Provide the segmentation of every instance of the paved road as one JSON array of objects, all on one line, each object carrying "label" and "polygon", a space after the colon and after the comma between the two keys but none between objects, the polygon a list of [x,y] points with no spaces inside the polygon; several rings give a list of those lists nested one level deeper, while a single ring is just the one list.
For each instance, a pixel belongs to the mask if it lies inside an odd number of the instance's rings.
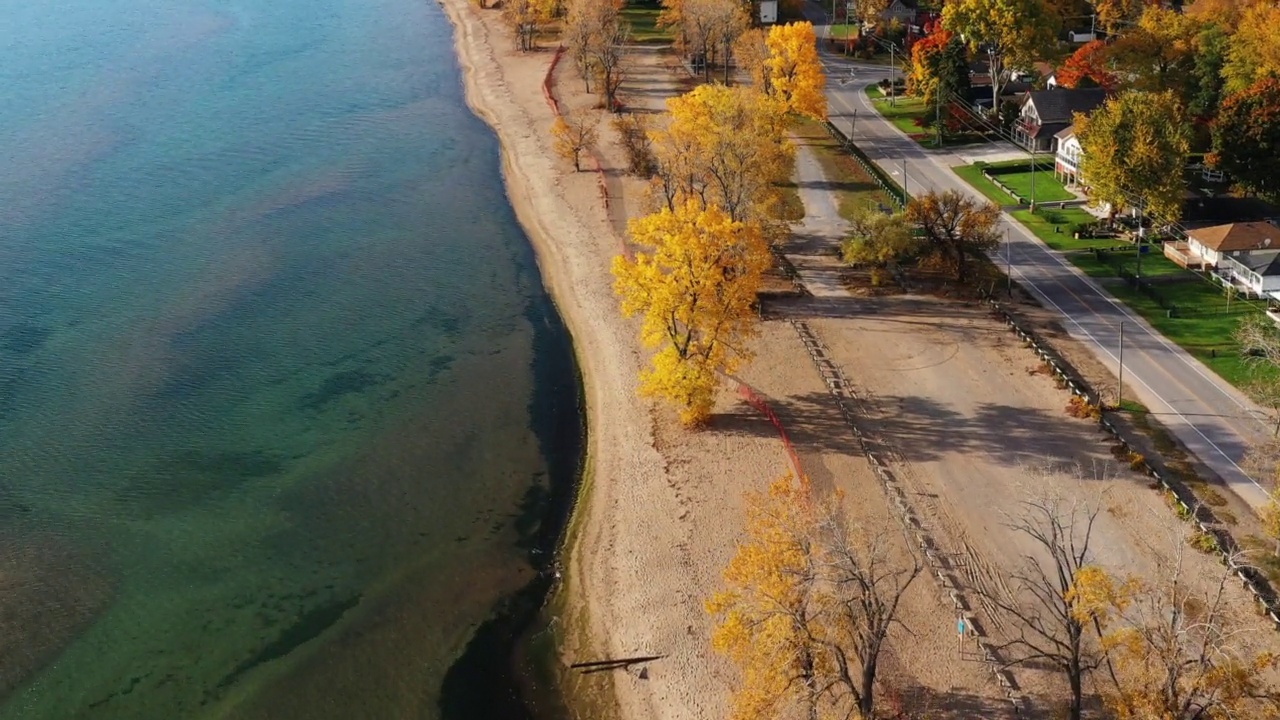
[{"label": "paved road", "polygon": [[793,239],[787,254],[797,271],[803,284],[816,297],[846,297],[850,295],[841,280],[841,269],[836,253],[841,241],[848,232],[848,223],[839,214],[836,194],[831,191],[822,167],[811,148],[802,145],[797,149],[796,176],[798,190],[806,212],[803,222],[793,230]]},{"label": "paved road", "polygon": [[[1010,240],[992,255],[1001,263],[1011,264],[1013,277],[1045,304],[1065,317],[1064,327],[1114,372],[1118,370],[1121,327],[1124,334],[1124,394],[1140,400],[1199,458],[1221,476],[1230,488],[1257,509],[1266,503],[1266,491],[1238,465],[1249,443],[1267,432],[1265,412],[1184,351],[1171,343],[1074,267],[1057,252],[1050,250],[1007,214],[1002,217]],[[862,89],[889,74],[887,67],[851,64],[838,55],[826,55],[831,121],[846,132],[853,122],[855,141],[871,159],[901,182],[905,173],[908,192],[954,189],[983,198],[948,168],[966,163],[967,159],[951,153],[928,153],[878,114]],[[809,6],[814,23],[825,22],[821,9]],[[854,81],[848,81],[850,65],[855,67]],[[818,38],[824,37],[824,28],[818,27]]]}]

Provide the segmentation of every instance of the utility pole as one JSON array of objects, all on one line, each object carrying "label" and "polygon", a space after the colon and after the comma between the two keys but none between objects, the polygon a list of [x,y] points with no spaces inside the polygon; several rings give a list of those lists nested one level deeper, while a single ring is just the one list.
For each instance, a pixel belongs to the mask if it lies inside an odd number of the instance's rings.
[{"label": "utility pole", "polygon": [[1124,321],[1120,321],[1119,340],[1119,377],[1117,395],[1117,409],[1122,408],[1123,376],[1124,366],[1123,361],[1124,339]]},{"label": "utility pole", "polygon": [[1031,144],[1031,186],[1030,209],[1033,214],[1036,208],[1035,175],[1036,169],[1036,147],[1034,139]]},{"label": "utility pole", "polygon": [[908,202],[907,179],[907,159],[904,157],[902,161],[903,167],[903,180],[902,184],[903,200],[904,209]]},{"label": "utility pole", "polygon": [[895,46],[893,43],[889,43],[891,55],[891,75],[890,96],[891,106],[896,104],[895,89],[896,91],[896,66],[894,58],[895,58]]},{"label": "utility pole", "polygon": [[1010,228],[1006,225],[1006,243],[1007,279],[1007,291],[1009,298],[1012,298],[1012,254]]},{"label": "utility pole", "polygon": [[856,126],[857,108],[853,108],[850,129],[850,141],[852,142],[853,137]]},{"label": "utility pole", "polygon": [[938,149],[942,147],[942,128],[943,118],[941,113],[942,103],[942,92],[941,82],[939,82],[935,93],[936,97],[935,108],[936,117],[935,130],[935,145]]}]

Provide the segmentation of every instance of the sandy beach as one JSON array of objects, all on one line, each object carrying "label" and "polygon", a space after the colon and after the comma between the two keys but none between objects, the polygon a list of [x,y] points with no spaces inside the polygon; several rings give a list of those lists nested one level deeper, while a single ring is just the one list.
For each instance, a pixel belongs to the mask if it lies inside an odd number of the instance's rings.
[{"label": "sandy beach", "polygon": [[[604,164],[613,188],[623,186],[623,197],[611,198],[612,218],[601,202],[594,172],[577,173],[553,153],[548,131],[554,117],[542,94],[541,83],[553,54],[549,50],[521,55],[496,11],[483,11],[463,0],[443,0],[457,28],[456,40],[470,105],[496,130],[503,148],[503,168],[510,198],[536,249],[544,278],[573,336],[588,398],[590,468],[584,506],[577,508],[566,576],[567,605],[562,617],[564,663],[644,655],[663,656],[643,669],[591,675],[577,680],[574,700],[591,704],[594,713],[615,711],[625,718],[714,718],[727,716],[735,670],[710,649],[711,620],[702,605],[721,585],[720,575],[741,533],[744,490],[761,489],[789,468],[775,430],[733,392],[722,392],[712,429],[694,434],[680,429],[671,411],[636,397],[637,377],[645,358],[638,345],[635,325],[619,316],[608,264],[621,248],[621,213],[638,211],[642,182],[617,179],[620,156],[604,121]],[[742,377],[773,403],[784,423],[799,421],[781,399],[821,394],[823,383],[788,323],[766,322],[757,345],[758,358]],[[807,472],[820,482],[842,487],[854,497],[878,490],[865,460],[840,443],[815,443],[799,448]],[[990,708],[998,704],[999,688],[980,663],[962,663],[938,673],[911,671],[902,679],[940,692],[959,691]],[[639,53],[622,96],[636,112],[658,111],[665,97],[677,92],[661,55]],[[557,72],[559,101],[568,109],[595,105],[565,62]],[[910,601],[922,615],[947,612],[933,588],[920,582]],[[954,647],[949,635],[924,628],[913,644],[922,651]],[[888,515],[881,499],[858,506],[878,522]]]},{"label": "sandy beach", "polygon": [[[624,175],[622,153],[596,96],[586,94],[571,62],[560,63],[553,77],[560,109],[601,114],[601,163],[610,200],[606,208],[595,171],[577,172],[553,151],[549,130],[555,116],[542,91],[553,51],[519,52],[499,13],[458,0],[441,0],[454,22],[469,104],[494,128],[501,142],[507,193],[537,252],[541,272],[571,333],[586,385],[589,466],[580,504],[575,510],[554,623],[562,664],[656,655],[656,661],[594,674],[564,673],[576,717],[685,720],[728,717],[737,671],[709,647],[713,625],[703,602],[722,587],[721,573],[742,534],[744,491],[761,489],[788,470],[788,460],[775,428],[729,387],[721,393],[710,426],[696,433],[681,429],[670,409],[637,397],[638,374],[645,361],[634,323],[619,316],[609,263],[623,249],[625,220],[642,212],[644,183]],[[935,540],[957,564],[952,580],[962,592],[1001,590],[993,581],[1015,570],[1026,547],[1001,524],[1018,505],[1031,464],[1106,466],[1107,444],[1095,428],[1065,415],[1066,391],[1034,373],[1035,355],[1010,339],[1006,329],[978,307],[931,299],[863,304],[838,296],[789,306],[829,342],[832,360],[844,368],[863,397],[858,411],[902,477]],[[867,528],[898,529],[892,504],[807,350],[783,312],[762,323],[756,359],[740,376],[768,401],[792,436],[802,466],[816,488],[843,491],[851,519]],[[928,574],[913,585],[901,604],[903,627],[880,660],[881,697],[902,696],[904,710],[937,718],[1013,717],[1010,700],[980,653],[956,650],[955,607],[942,580]],[[1099,560],[1116,572],[1154,573],[1144,558],[1162,554],[1137,540],[1165,535],[1177,546],[1185,529],[1138,474],[1118,471],[1087,490],[1072,482],[1061,490],[1125,498],[1103,524],[1112,551]],[[634,113],[656,113],[689,83],[670,70],[670,57],[649,47],[631,51],[621,100]],[[1025,672],[1014,676],[1017,692],[1046,708],[1061,701],[1061,677]],[[1188,566],[1208,575],[1217,562],[1208,556],[1192,555]],[[977,615],[999,638],[1002,624],[979,607]],[[1250,601],[1240,593],[1231,602],[1244,611]],[[784,252],[806,246],[801,235]],[[894,552],[909,551],[905,535]]]}]

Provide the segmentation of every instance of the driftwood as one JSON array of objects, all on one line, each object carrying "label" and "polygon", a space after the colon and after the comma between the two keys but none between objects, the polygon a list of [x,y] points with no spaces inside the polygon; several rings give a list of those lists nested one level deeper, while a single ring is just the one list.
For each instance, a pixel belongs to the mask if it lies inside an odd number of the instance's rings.
[{"label": "driftwood", "polygon": [[580,669],[585,674],[618,669],[626,669],[632,665],[665,658],[665,655],[653,655],[651,656],[642,656],[605,660],[574,663],[570,665],[570,669]]}]

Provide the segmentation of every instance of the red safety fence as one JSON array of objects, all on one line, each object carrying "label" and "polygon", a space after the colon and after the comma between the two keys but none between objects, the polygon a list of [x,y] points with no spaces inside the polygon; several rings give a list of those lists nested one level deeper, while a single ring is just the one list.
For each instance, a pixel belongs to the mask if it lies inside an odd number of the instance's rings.
[{"label": "red safety fence", "polygon": [[551,109],[556,116],[560,115],[559,105],[554,95],[554,72],[561,58],[566,50],[565,46],[561,46],[556,49],[543,82],[543,89],[544,95]]},{"label": "red safety fence", "polygon": [[807,482],[807,477],[804,473],[797,454],[791,441],[782,423],[767,402],[762,398],[747,384],[735,378],[734,381],[738,383],[738,393],[749,404],[768,419],[773,424],[779,435],[795,476],[802,484]]}]

